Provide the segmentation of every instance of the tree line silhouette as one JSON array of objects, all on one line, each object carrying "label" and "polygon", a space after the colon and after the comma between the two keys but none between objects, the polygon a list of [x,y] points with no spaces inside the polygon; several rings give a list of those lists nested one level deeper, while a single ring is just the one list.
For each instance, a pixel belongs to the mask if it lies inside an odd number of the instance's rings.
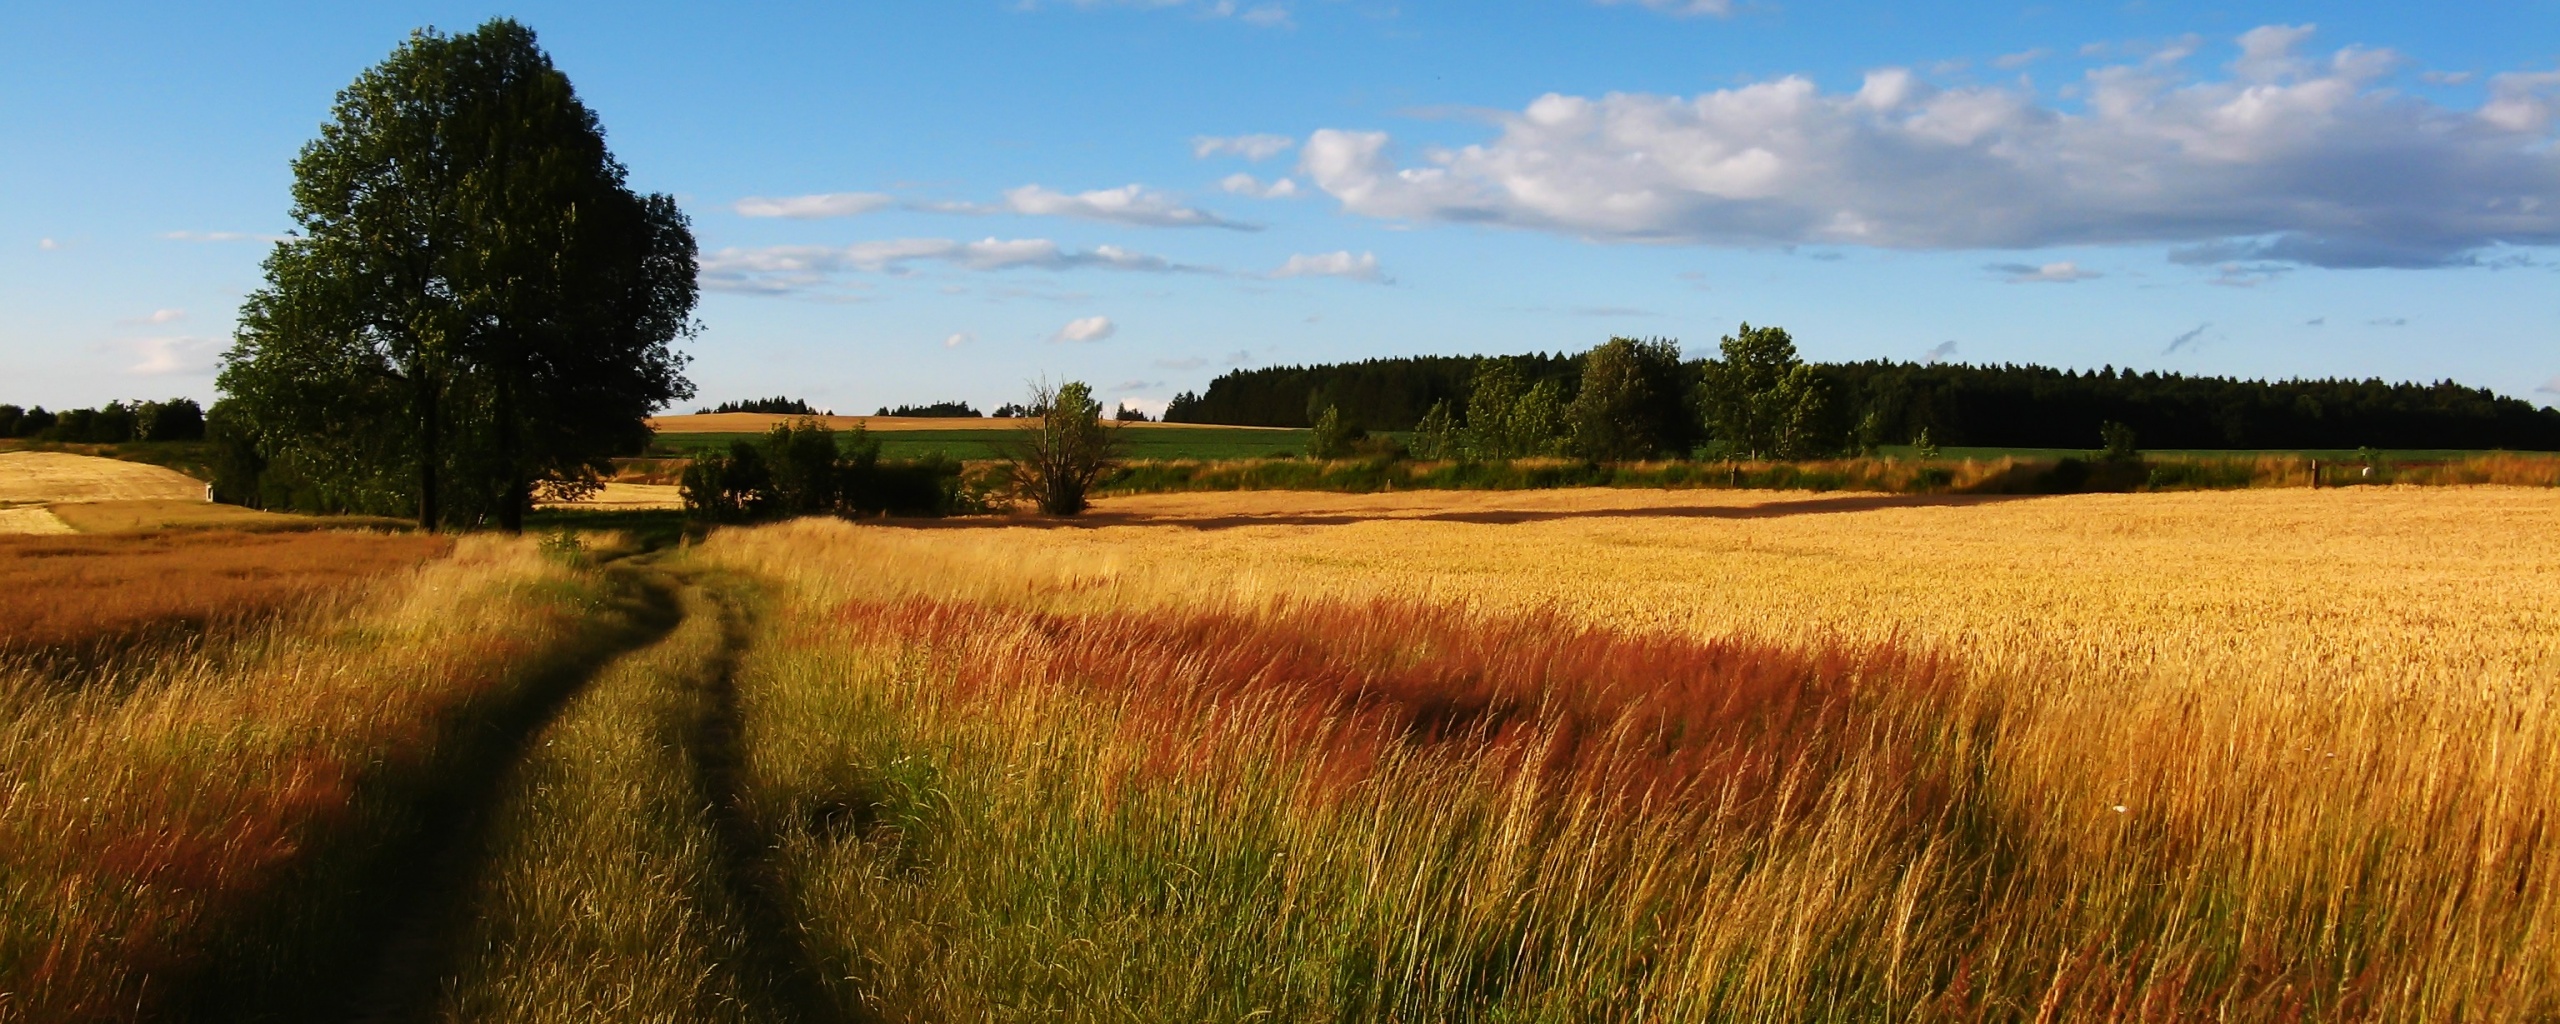
[{"label": "tree line silhouette", "polygon": [[[2342,379],[2263,381],[2108,368],[2090,371],[2016,364],[1984,365],[1874,361],[1805,364],[1825,397],[1811,430],[1821,450],[1844,451],[1911,443],[1925,435],[1938,446],[2085,448],[2098,444],[2105,424],[2128,426],[2148,449],[2339,449],[2343,448],[2560,450],[2560,411],[2447,380],[2430,384]],[[1580,392],[1584,361],[1573,355],[1536,353],[1505,357],[1426,356],[1233,370],[1213,380],[1204,392],[1182,394],[1167,408],[1167,422],[1310,428],[1332,407],[1346,426],[1367,431],[1414,430],[1440,402],[1463,410],[1477,374],[1492,364],[1506,366],[1530,386],[1552,382],[1567,403]],[[1718,361],[1699,359],[1681,363],[1682,390],[1693,397]]]}]

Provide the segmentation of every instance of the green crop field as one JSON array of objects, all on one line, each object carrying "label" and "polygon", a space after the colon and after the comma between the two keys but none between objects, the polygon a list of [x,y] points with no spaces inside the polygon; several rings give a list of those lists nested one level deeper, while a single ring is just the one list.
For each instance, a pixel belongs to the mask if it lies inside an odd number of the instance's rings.
[{"label": "green crop field", "polygon": [[[1198,426],[1169,426],[1126,429],[1121,435],[1127,458],[1139,460],[1203,459],[1240,459],[1304,453],[1308,430]],[[996,458],[1013,439],[1012,431],[973,429],[880,431],[869,435],[881,443],[881,455],[891,458],[912,458],[937,453],[964,460]],[[657,435],[651,454],[683,455],[761,436],[752,434],[670,433]]]}]

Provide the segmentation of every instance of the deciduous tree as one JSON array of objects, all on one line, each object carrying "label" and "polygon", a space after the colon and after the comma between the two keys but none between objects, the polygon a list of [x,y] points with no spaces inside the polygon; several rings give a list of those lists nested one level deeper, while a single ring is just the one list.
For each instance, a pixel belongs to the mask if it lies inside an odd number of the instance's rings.
[{"label": "deciduous tree", "polygon": [[279,244],[266,262],[266,285],[248,299],[219,383],[269,465],[296,473],[321,503],[383,511],[383,504],[412,502],[422,528],[491,518],[514,530],[539,489],[574,492],[593,487],[613,456],[645,445],[649,412],[693,393],[671,344],[693,330],[695,241],[671,197],[632,193],[596,119],[522,24],[500,18],[457,37],[424,29],[341,93],[331,119],[294,162],[293,215],[301,234]]}]

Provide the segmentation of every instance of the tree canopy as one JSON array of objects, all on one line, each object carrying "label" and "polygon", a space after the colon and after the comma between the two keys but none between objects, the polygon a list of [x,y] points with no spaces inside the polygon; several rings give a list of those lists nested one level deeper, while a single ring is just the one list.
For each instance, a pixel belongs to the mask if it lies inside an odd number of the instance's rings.
[{"label": "tree canopy", "polygon": [[320,510],[413,511],[424,528],[491,521],[514,530],[539,490],[574,492],[593,487],[611,458],[645,446],[649,413],[693,394],[672,344],[693,331],[696,249],[687,220],[668,195],[635,195],[596,118],[522,24],[499,18],[461,36],[422,30],[340,93],[331,118],[295,160],[292,216],[301,230],[267,257],[265,285],[247,299],[220,377],[227,432],[255,450],[261,480],[243,490],[263,502]]}]

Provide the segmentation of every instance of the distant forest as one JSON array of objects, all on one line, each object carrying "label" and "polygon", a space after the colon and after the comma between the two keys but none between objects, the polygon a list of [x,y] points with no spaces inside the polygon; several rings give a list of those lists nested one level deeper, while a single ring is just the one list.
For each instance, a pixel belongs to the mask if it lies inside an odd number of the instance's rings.
[{"label": "distant forest", "polygon": [[875,416],[886,417],[943,418],[979,418],[983,414],[964,401],[946,401],[919,405],[903,404],[895,407],[881,406]]},{"label": "distant forest", "polygon": [[715,406],[698,409],[699,414],[755,413],[761,414],[814,416],[824,414],[804,400],[782,396],[723,402]]},{"label": "distant forest", "polygon": [[[2449,381],[2425,384],[2346,380],[2250,381],[2126,370],[2070,371],[2032,365],[1987,366],[1870,361],[1813,365],[1825,392],[1822,430],[1840,450],[1911,442],[1924,430],[1942,446],[2089,448],[2099,446],[2101,425],[2112,421],[2133,427],[2142,447],[2160,449],[2260,449],[2336,448],[2560,450],[2560,412]],[[1166,422],[1307,428],[1330,405],[1349,425],[1366,430],[1410,430],[1438,400],[1462,409],[1480,357],[1425,356],[1231,371],[1213,380],[1204,394],[1185,393],[1170,403]],[[1556,380],[1568,398],[1578,390],[1581,363],[1570,355],[1506,356],[1528,381]],[[1699,359],[1683,367],[1693,383],[1706,363]]]}]

